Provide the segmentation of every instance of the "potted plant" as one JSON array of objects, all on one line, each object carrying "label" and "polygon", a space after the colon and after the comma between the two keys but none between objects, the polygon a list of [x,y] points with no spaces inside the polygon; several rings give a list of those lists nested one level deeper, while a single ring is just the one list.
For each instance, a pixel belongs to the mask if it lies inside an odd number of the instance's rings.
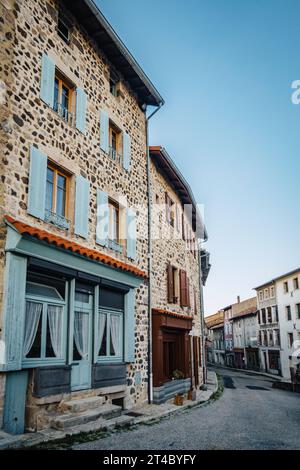
[{"label": "potted plant", "polygon": [[174,404],[177,406],[182,406],[183,404],[184,398],[182,394],[176,394],[174,400]]},{"label": "potted plant", "polygon": [[184,379],[184,375],[182,371],[178,370],[174,370],[172,376],[174,377],[171,377],[175,380],[179,380]]}]

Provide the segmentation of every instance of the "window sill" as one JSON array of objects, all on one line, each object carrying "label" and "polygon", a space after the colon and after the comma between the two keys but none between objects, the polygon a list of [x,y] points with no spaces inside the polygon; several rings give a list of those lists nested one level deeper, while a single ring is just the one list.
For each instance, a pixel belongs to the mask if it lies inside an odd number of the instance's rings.
[{"label": "window sill", "polygon": [[66,219],[66,218],[55,213],[49,210],[46,210],[45,213],[45,219],[44,217],[45,222],[51,223],[52,224],[61,229],[65,230],[69,230],[70,228],[70,220]]},{"label": "window sill", "polygon": [[66,365],[66,359],[48,358],[38,359],[40,358],[33,358],[31,359],[27,358],[22,360],[22,368],[25,369],[47,366]]}]

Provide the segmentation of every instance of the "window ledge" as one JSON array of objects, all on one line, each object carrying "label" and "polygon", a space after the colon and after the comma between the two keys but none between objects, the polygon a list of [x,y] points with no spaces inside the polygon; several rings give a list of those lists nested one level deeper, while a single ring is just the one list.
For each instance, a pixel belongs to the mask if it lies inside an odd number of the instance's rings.
[{"label": "window ledge", "polygon": [[70,226],[70,220],[66,219],[66,218],[55,213],[49,210],[46,210],[45,213],[45,221],[51,223],[59,228],[60,228],[64,230],[69,230]]}]

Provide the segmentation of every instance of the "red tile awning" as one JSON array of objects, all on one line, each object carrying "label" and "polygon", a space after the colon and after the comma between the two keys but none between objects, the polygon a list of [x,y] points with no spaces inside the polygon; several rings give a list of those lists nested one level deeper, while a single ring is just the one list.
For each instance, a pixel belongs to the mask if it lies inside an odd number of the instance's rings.
[{"label": "red tile awning", "polygon": [[130,273],[143,278],[148,278],[147,273],[136,267],[116,259],[97,250],[84,247],[75,242],[68,240],[44,230],[29,225],[23,222],[16,220],[10,216],[6,215],[4,218],[9,224],[13,225],[18,232],[23,235],[29,235],[43,241],[56,246],[99,262]]}]

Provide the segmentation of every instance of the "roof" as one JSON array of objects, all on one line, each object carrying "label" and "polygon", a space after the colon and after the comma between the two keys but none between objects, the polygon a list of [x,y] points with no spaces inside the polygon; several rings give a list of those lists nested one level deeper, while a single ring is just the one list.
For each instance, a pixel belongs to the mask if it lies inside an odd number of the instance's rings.
[{"label": "roof", "polygon": [[256,296],[251,298],[246,299],[243,301],[238,302],[232,305],[232,313],[233,319],[254,314],[257,312],[257,298]]},{"label": "roof", "polygon": [[152,308],[152,313],[155,314],[164,315],[173,317],[185,320],[193,320],[193,316],[185,315],[170,311],[162,309],[156,308]]},{"label": "roof", "polygon": [[134,266],[118,260],[108,255],[101,253],[100,251],[84,247],[75,242],[67,240],[61,237],[46,231],[39,228],[33,227],[20,221],[18,221],[7,215],[5,217],[6,222],[14,226],[15,229],[21,234],[30,236],[47,243],[83,256],[91,259],[100,263],[105,264],[124,271],[129,272],[135,275],[144,278],[148,278],[147,273]]},{"label": "roof", "polygon": [[196,232],[197,236],[203,240],[207,240],[208,236],[202,217],[197,207],[197,204],[190,186],[185,179],[163,146],[150,146],[150,156],[156,165],[171,184],[183,204],[192,204],[192,222],[193,228]]},{"label": "roof", "polygon": [[265,282],[265,283],[253,288],[255,290],[259,289],[267,285],[272,284],[277,281],[283,278],[288,277],[295,274],[300,273],[300,267],[299,267],[295,269],[279,276],[274,278],[267,282]]},{"label": "roof", "polygon": [[215,314],[208,316],[204,318],[205,323],[208,328],[212,328],[223,327],[224,315],[223,311],[220,311]]},{"label": "roof", "polygon": [[98,8],[93,0],[62,0],[65,5],[87,32],[89,35],[97,44],[117,70],[129,84],[134,93],[136,94],[141,105],[145,104],[154,106],[158,106],[164,104],[164,100],[154,86],[112,27]]}]

